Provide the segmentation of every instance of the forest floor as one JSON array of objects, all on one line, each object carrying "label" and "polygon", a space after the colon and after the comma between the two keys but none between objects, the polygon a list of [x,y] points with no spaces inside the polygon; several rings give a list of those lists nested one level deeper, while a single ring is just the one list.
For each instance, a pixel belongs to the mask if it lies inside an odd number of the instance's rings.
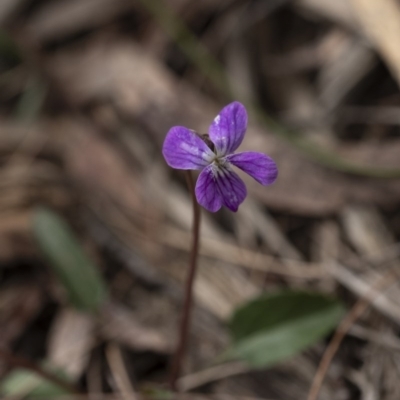
[{"label": "forest floor", "polygon": [[[261,151],[274,158],[280,171],[276,183],[266,188],[244,177],[249,195],[236,214],[224,209],[215,214],[202,211],[201,242],[189,350],[178,386],[182,392],[168,398],[243,400],[306,400],[332,334],[292,358],[258,371],[238,362],[214,365],[214,360],[231,342],[226,324],[235,308],[258,295],[284,289],[318,292],[339,299],[349,311],[356,304],[366,312],[353,315],[335,356],[329,363],[319,400],[400,400],[400,289],[396,277],[400,264],[400,6],[396,0],[200,0],[3,0],[0,5],[0,381],[5,399],[29,397],[44,382],[18,372],[26,360],[31,371],[45,361],[53,372],[62,371],[84,395],[62,396],[52,388],[42,386],[41,398],[135,399],[165,394],[169,363],[175,345],[189,255],[192,218],[191,200],[183,174],[168,167],[161,154],[163,140],[170,127],[182,124],[203,134],[223,106],[236,99],[249,110],[249,126],[241,149]],[[59,215],[76,238],[60,250],[66,260],[77,242],[106,284],[107,301],[96,314],[78,311],[68,294],[68,286],[57,277],[57,264],[48,259],[39,228],[43,218]],[[86,282],[78,259],[75,274],[87,288],[87,301],[92,302],[95,289]],[[57,234],[44,227],[46,240]]]}]

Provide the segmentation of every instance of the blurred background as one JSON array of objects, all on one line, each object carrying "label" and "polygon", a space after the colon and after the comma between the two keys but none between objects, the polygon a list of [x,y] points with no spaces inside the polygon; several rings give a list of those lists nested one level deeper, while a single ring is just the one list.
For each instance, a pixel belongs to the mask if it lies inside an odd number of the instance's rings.
[{"label": "blurred background", "polygon": [[[362,315],[354,314],[327,372],[319,397],[328,400],[396,400],[400,398],[400,289],[397,283],[400,230],[400,6],[397,0],[4,0],[0,1],[0,392],[4,398],[59,398],[66,390],[22,367],[20,360],[29,360],[77,386],[85,395],[79,398],[135,399],[145,392],[148,398],[306,400],[320,361],[341,319],[356,304],[366,307]],[[222,107],[234,100],[242,101],[249,113],[249,127],[241,150],[256,150],[270,155],[279,165],[279,177],[275,184],[266,188],[243,176],[250,194],[235,214],[225,209],[213,215],[203,210],[200,252],[190,344],[179,386],[185,394],[166,397],[167,368],[174,348],[190,249],[191,201],[182,172],[168,169],[160,150],[169,127],[182,124],[203,134]]]}]

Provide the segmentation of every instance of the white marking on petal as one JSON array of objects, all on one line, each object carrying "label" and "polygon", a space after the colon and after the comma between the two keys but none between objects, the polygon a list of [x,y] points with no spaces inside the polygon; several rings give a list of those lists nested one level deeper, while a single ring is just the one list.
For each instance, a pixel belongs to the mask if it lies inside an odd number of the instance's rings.
[{"label": "white marking on petal", "polygon": [[198,148],[185,142],[181,142],[180,144],[180,148],[184,150],[190,154],[198,154],[199,150]]},{"label": "white marking on petal", "polygon": [[210,153],[203,151],[196,146],[183,142],[180,143],[180,148],[189,154],[197,156],[199,156],[205,161],[211,164],[213,155],[211,151],[209,152]]},{"label": "white marking on petal", "polygon": [[211,170],[214,178],[217,178],[220,172],[220,168],[219,165],[214,162],[211,165]]},{"label": "white marking on petal", "polygon": [[207,163],[211,164],[213,161],[215,157],[216,156],[212,153],[208,153],[204,152],[202,155],[202,159],[206,161]]}]

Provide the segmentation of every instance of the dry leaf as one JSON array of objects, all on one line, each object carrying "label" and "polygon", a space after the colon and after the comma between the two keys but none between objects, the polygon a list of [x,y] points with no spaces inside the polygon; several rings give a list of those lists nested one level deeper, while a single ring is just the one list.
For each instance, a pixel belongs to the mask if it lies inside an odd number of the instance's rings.
[{"label": "dry leaf", "polygon": [[56,317],[51,329],[48,347],[48,358],[51,364],[58,367],[62,370],[66,372],[68,376],[75,378],[79,378],[88,365],[91,350],[94,343],[94,322],[91,316],[80,312],[74,309],[66,308],[60,311]]},{"label": "dry leaf", "polygon": [[400,85],[400,48],[398,44],[400,36],[400,4],[395,0],[350,0],[355,12],[354,13],[359,21],[365,33],[387,64],[396,80]]},{"label": "dry leaf", "polygon": [[168,353],[171,349],[171,344],[157,329],[144,326],[137,321],[134,314],[124,307],[114,303],[110,303],[103,308],[100,320],[100,329],[101,335],[107,340],[114,341],[137,351],[150,351],[162,353]]}]

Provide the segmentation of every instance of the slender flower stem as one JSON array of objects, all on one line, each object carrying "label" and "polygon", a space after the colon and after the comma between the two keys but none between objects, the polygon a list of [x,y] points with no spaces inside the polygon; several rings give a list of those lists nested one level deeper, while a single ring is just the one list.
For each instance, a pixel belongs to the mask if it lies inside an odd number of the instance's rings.
[{"label": "slender flower stem", "polygon": [[193,286],[196,273],[198,253],[199,244],[200,222],[200,207],[196,199],[194,188],[194,181],[191,171],[186,171],[187,184],[193,200],[193,231],[192,244],[190,258],[189,270],[185,286],[185,292],[184,303],[179,330],[179,338],[177,346],[171,365],[169,382],[172,390],[177,391],[177,380],[180,373],[185,352],[187,346],[190,322],[191,312],[193,300]]}]

